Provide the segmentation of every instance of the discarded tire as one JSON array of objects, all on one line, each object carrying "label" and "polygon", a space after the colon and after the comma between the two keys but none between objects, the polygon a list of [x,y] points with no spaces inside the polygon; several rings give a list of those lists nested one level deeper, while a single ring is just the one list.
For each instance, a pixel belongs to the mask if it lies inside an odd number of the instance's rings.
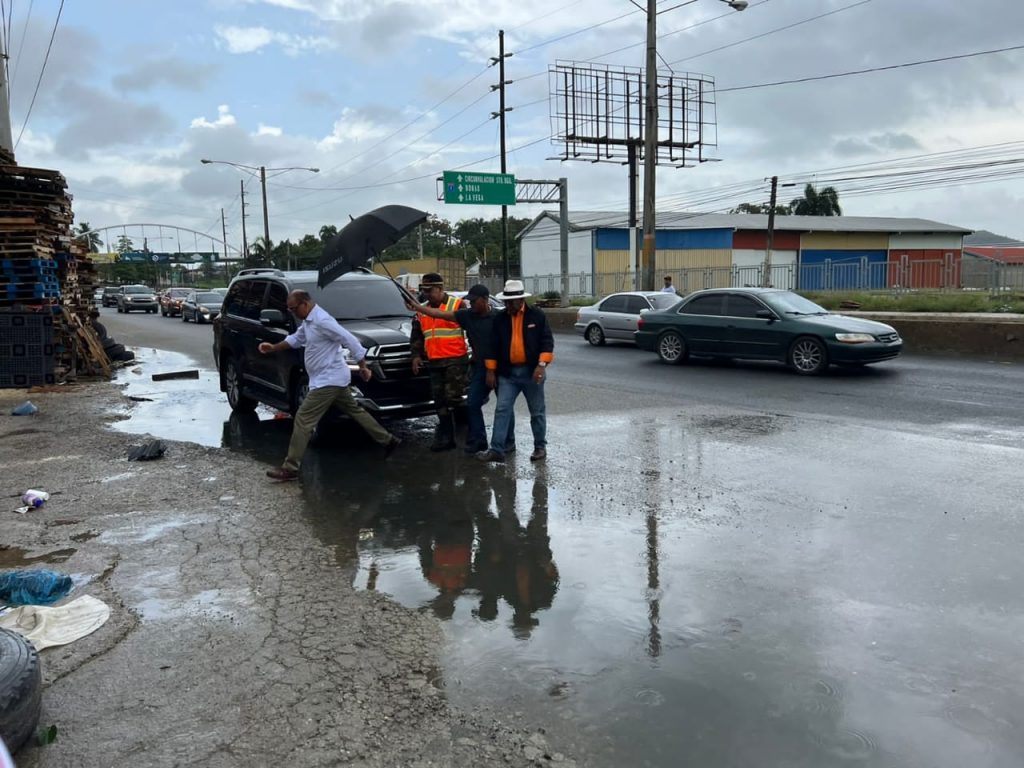
[{"label": "discarded tire", "polygon": [[12,754],[20,748],[35,730],[40,716],[41,698],[41,668],[38,654],[29,642],[16,633],[0,629],[0,735]]}]

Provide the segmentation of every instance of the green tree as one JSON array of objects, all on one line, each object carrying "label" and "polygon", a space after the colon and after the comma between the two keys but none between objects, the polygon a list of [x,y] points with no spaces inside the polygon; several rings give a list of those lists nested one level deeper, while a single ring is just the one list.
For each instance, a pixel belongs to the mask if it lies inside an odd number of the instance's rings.
[{"label": "green tree", "polygon": [[76,240],[81,239],[91,253],[98,253],[101,242],[98,233],[91,231],[91,227],[88,222],[82,221],[78,226],[77,230],[72,230],[77,233]]},{"label": "green tree", "polygon": [[[729,211],[733,214],[758,214],[767,215],[770,211],[770,203],[750,203],[744,202]],[[775,205],[775,215],[790,215],[792,212],[790,205],[780,204]]]},{"label": "green tree", "polygon": [[124,254],[135,250],[132,239],[125,234],[123,234],[118,237],[116,248],[116,252],[120,254]]},{"label": "green tree", "polygon": [[794,199],[791,204],[792,212],[795,215],[826,216],[838,216],[842,214],[839,202],[839,196],[837,190],[831,186],[816,190],[813,184],[808,183],[805,188],[803,196]]},{"label": "green tree", "polygon": [[338,234],[338,228],[333,225],[325,225],[320,228],[319,233],[320,240],[325,243],[331,238]]}]

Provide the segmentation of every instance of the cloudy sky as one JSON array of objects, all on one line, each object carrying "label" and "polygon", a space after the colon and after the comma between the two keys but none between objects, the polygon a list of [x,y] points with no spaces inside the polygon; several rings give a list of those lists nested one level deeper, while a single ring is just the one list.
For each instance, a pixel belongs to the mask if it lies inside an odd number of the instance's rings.
[{"label": "cloudy sky", "polygon": [[[560,163],[551,143],[547,68],[558,59],[642,66],[645,16],[627,0],[194,0],[183,2],[66,1],[41,82],[39,76],[58,12],[59,0],[8,0],[12,121],[19,163],[62,170],[69,180],[77,218],[98,226],[143,222],[172,224],[220,235],[220,208],[227,210],[229,243],[240,242],[239,181],[246,181],[250,239],[262,232],[259,183],[240,169],[199,163],[203,157],[271,168],[312,165],[322,170],[267,174],[271,238],[296,238],[388,202],[408,203],[450,218],[497,215],[499,209],[438,204],[434,177],[445,168],[497,171],[498,125],[489,115],[497,107],[497,69],[486,66],[497,50],[497,29],[506,29],[509,124],[509,170],[521,178],[568,178],[573,209],[625,210],[626,169],[616,164]],[[849,174],[831,169],[870,163],[879,174],[891,174],[901,158],[916,157],[906,169],[997,160],[999,172],[1015,172],[1014,158],[1024,158],[1024,49],[848,77],[741,90],[735,88],[1024,45],[1024,2],[998,0],[755,0],[740,14],[717,0],[664,0],[658,20],[662,58],[678,72],[695,71],[714,77],[717,88],[717,162],[658,172],[663,209],[721,210],[744,200],[767,201],[766,177],[777,174],[792,181],[844,179]],[[915,216],[1024,238],[1024,178],[1009,175],[997,181],[922,188],[915,176],[885,177],[871,184],[837,181],[845,214]],[[515,215],[534,216],[541,206],[514,207]],[[177,250],[175,243],[149,242],[155,250]],[[780,198],[791,199],[798,189],[782,188]],[[708,193],[725,187],[733,197]]]}]

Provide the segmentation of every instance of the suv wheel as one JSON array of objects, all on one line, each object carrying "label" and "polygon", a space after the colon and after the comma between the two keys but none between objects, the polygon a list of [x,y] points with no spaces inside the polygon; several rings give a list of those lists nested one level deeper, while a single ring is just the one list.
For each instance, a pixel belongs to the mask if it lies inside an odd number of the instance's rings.
[{"label": "suv wheel", "polygon": [[227,357],[224,366],[224,377],[227,399],[232,410],[243,412],[248,412],[255,409],[258,402],[242,394],[242,380],[238,366],[233,358]]},{"label": "suv wheel", "polygon": [[295,374],[293,377],[293,383],[291,395],[291,401],[292,405],[291,412],[293,416],[297,413],[302,404],[309,392],[309,387],[308,376],[304,374]]}]

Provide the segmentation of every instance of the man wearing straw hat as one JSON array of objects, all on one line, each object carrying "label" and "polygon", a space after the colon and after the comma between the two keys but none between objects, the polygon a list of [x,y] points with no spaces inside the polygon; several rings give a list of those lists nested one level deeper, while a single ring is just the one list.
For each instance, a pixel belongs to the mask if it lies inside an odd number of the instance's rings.
[{"label": "man wearing straw hat", "polygon": [[490,448],[477,454],[479,460],[487,462],[501,462],[505,460],[505,447],[511,440],[510,425],[516,399],[521,392],[525,396],[530,414],[534,445],[531,462],[546,459],[546,411],[544,393],[547,367],[553,360],[553,336],[545,315],[537,308],[526,304],[525,299],[531,297],[520,280],[507,280],[503,291],[495,297],[505,303],[506,311],[497,315],[493,320],[490,356],[486,361],[487,373],[487,385],[491,388],[497,387],[497,401]]}]

